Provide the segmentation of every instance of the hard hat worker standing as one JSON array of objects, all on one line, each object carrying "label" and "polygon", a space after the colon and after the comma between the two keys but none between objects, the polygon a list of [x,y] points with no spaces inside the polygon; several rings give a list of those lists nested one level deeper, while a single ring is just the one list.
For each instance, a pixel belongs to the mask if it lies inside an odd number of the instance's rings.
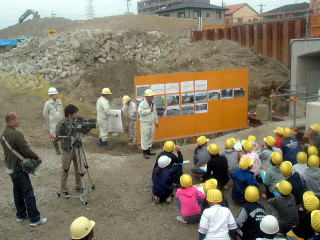
[{"label": "hard hat worker standing", "polygon": [[129,136],[130,136],[129,141],[136,142],[136,112],[137,112],[136,108],[136,104],[133,102],[131,100],[129,96],[125,95],[122,99],[123,105],[122,110],[125,115],[129,123],[128,125],[129,129],[128,128]]},{"label": "hard hat worker standing", "polygon": [[44,119],[48,122],[49,125],[50,135],[53,144],[57,155],[61,155],[60,147],[59,146],[57,141],[55,140],[57,139],[56,132],[56,127],[59,121],[63,119],[63,110],[62,103],[60,99],[58,99],[58,93],[59,93],[56,88],[52,87],[51,86],[48,90],[49,100],[45,103],[43,111],[43,115]]},{"label": "hard hat worker standing", "polygon": [[111,150],[111,146],[110,148],[108,141],[108,137],[110,126],[110,120],[112,116],[116,117],[118,116],[117,114],[112,112],[110,105],[111,96],[112,94],[109,88],[103,88],[101,92],[101,97],[99,97],[96,104],[97,118],[97,125],[99,128],[99,146],[100,146],[108,150]]},{"label": "hard hat worker standing", "polygon": [[145,92],[145,100],[144,100],[139,104],[138,111],[140,120],[141,142],[141,148],[143,152],[143,156],[145,159],[149,159],[151,154],[152,155],[156,155],[155,154],[150,152],[151,147],[153,143],[154,135],[154,129],[155,125],[158,129],[158,118],[156,110],[153,101],[153,97],[154,95],[151,89],[146,89]]},{"label": "hard hat worker standing", "polygon": [[82,216],[80,217],[79,217],[73,221],[70,227],[71,239],[74,240],[90,240],[94,238],[94,230],[95,222],[83,216]]}]

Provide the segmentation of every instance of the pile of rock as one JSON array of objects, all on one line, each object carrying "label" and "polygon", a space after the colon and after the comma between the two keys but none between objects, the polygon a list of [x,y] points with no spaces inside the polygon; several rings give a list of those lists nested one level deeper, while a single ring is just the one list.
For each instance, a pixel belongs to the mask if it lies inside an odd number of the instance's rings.
[{"label": "pile of rock", "polygon": [[179,42],[170,40],[167,36],[162,33],[156,31],[148,32],[126,31],[120,31],[116,33],[93,29],[88,29],[62,33],[54,37],[36,38],[26,40],[20,43],[18,47],[0,55],[0,66],[3,70],[20,74],[26,74],[41,73],[48,80],[52,82],[77,74],[89,68],[104,64],[111,61],[129,60],[127,59],[135,60],[139,65],[146,66],[150,65],[158,59],[167,57],[173,51],[183,47]]}]

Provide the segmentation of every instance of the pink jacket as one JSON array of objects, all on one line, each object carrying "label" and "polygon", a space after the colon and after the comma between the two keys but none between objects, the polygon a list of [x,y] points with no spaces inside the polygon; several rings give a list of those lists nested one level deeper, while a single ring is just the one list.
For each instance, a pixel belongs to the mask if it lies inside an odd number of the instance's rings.
[{"label": "pink jacket", "polygon": [[197,199],[201,199],[201,200],[205,199],[206,195],[198,190],[197,188],[193,187],[188,187],[190,188],[182,189],[184,188],[179,188],[176,193],[176,198],[180,200],[181,206],[181,215],[184,216],[189,216],[196,215],[201,213],[201,207],[200,207]]}]

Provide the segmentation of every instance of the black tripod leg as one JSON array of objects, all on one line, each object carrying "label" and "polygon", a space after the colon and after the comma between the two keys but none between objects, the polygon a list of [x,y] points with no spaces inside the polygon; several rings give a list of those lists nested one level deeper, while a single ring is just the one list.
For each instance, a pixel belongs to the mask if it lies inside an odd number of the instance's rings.
[{"label": "black tripod leg", "polygon": [[89,168],[86,156],[83,148],[81,148],[81,150],[83,157],[83,163],[87,173],[90,184],[92,189],[96,188],[95,187],[95,186],[92,182],[90,174],[88,168]]}]

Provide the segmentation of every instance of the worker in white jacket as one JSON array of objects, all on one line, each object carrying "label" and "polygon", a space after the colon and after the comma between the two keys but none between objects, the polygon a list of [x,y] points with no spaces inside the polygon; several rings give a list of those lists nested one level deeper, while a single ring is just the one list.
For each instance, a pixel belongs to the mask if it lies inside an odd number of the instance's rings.
[{"label": "worker in white jacket", "polygon": [[61,153],[60,148],[56,139],[57,139],[56,132],[56,127],[59,121],[63,119],[63,110],[62,103],[60,99],[58,99],[58,92],[56,88],[52,87],[51,86],[48,90],[49,100],[45,103],[43,111],[43,115],[44,119],[48,122],[49,126],[50,134],[51,139],[55,149],[57,155],[61,155]]},{"label": "worker in white jacket", "polygon": [[143,157],[147,159],[149,159],[151,155],[155,155],[156,154],[150,152],[154,137],[154,129],[155,125],[158,129],[158,118],[156,110],[153,101],[153,97],[154,95],[151,89],[147,89],[146,91],[145,89],[145,100],[142,101],[139,105],[138,110],[140,122],[141,138],[141,146],[143,153]]},{"label": "worker in white jacket", "polygon": [[109,101],[111,100],[111,94],[112,94],[109,88],[103,88],[101,93],[101,97],[99,97],[96,104],[97,118],[97,125],[99,128],[99,146],[100,146],[106,149],[111,150],[111,148],[108,142],[108,137],[110,126],[110,120],[112,116],[113,116],[117,117],[118,115],[116,113],[112,112]]},{"label": "worker in white jacket", "polygon": [[125,116],[128,123],[129,141],[136,142],[136,112],[137,114],[136,108],[136,104],[133,102],[132,102],[130,97],[126,95],[125,95],[122,100],[123,104],[122,110]]}]

